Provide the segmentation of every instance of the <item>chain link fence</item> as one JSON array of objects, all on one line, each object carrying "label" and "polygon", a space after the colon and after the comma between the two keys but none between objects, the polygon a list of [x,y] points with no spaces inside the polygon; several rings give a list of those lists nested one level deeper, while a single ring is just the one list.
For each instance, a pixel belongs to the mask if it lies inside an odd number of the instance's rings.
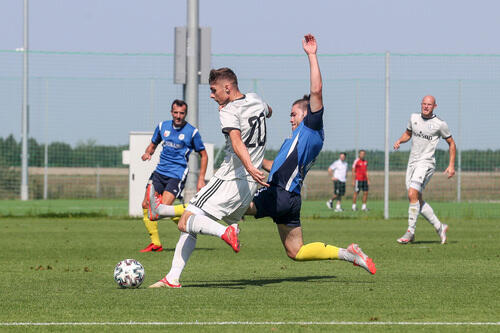
[{"label": "chain link fence", "polygon": [[[173,84],[173,54],[133,54],[30,51],[29,104],[29,195],[30,199],[87,198],[128,198],[128,168],[121,163],[121,151],[127,149],[129,131],[152,131],[158,122],[170,118],[170,104],[173,99],[182,98],[182,86]],[[429,94],[436,96],[438,107],[434,112],[447,122],[458,146],[457,176],[449,180],[442,174],[448,162],[447,144],[441,139],[437,154],[437,171],[424,193],[429,200],[452,201],[500,201],[500,141],[496,130],[500,121],[497,110],[500,103],[500,55],[460,55],[390,54],[390,143],[394,142],[404,131],[411,113],[419,112],[422,96]],[[384,160],[385,54],[324,54],[319,57],[324,82],[325,138],[324,148],[306,181],[304,195],[309,199],[326,199],[331,196],[332,186],[326,170],[342,150],[347,152],[348,162],[352,163],[358,150],[366,149],[371,182],[370,199],[383,199]],[[308,63],[305,55],[214,54],[211,61],[214,68],[226,66],[233,68],[239,77],[240,89],[244,92],[257,92],[273,107],[274,113],[268,124],[268,157],[272,157],[290,134],[289,113],[292,102],[309,91]],[[0,49],[0,199],[20,198],[20,145],[22,94],[22,52]],[[204,140],[222,148],[224,139],[220,133],[217,106],[209,97],[209,90],[207,85],[200,87],[199,128]],[[390,200],[406,199],[404,180],[410,142],[399,151],[390,153]],[[353,195],[348,186],[347,197]]]}]

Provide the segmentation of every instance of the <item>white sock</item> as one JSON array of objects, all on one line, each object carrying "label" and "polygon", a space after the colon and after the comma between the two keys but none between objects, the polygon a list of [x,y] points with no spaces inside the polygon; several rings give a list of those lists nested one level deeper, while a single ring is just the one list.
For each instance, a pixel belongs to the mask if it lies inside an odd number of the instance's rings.
[{"label": "white sock", "polygon": [[171,268],[169,272],[166,276],[168,283],[179,284],[179,280],[182,272],[194,249],[195,249],[197,238],[189,233],[181,232],[180,237],[175,249],[174,255],[172,261]]},{"label": "white sock", "polygon": [[352,210],[356,210],[356,204],[353,204],[352,206]]},{"label": "white sock", "polygon": [[175,211],[174,206],[171,205],[161,204],[158,207],[158,212],[160,216],[160,218],[167,217],[175,217]]},{"label": "white sock", "polygon": [[188,219],[186,225],[186,231],[190,233],[197,234],[205,234],[215,236],[220,238],[224,234],[226,227],[219,223],[206,216],[198,215],[191,215]]},{"label": "white sock", "polygon": [[362,207],[363,210],[366,209],[366,204],[364,203],[363,202]]},{"label": "white sock", "polygon": [[432,208],[428,203],[424,202],[421,208],[420,214],[431,224],[432,224],[437,231],[441,228],[441,223],[440,221],[434,213],[433,209]]},{"label": "white sock", "polygon": [[353,262],[354,260],[354,255],[346,250],[347,249],[339,248],[338,256],[340,260],[348,261],[349,262]]},{"label": "white sock", "polygon": [[411,203],[409,204],[408,217],[408,229],[413,235],[415,232],[417,219],[420,211],[420,204],[418,201],[415,203]]},{"label": "white sock", "polygon": [[341,207],[342,206],[338,203],[337,202],[336,209],[340,209]]}]

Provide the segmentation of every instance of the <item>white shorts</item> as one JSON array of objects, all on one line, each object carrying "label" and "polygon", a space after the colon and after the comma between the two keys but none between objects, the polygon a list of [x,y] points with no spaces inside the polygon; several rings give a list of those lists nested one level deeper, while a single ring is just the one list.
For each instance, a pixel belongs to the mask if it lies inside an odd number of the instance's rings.
[{"label": "white shorts", "polygon": [[251,203],[258,186],[256,182],[250,181],[243,179],[223,180],[213,176],[208,183],[191,199],[186,209],[195,213],[197,212],[196,208],[200,209],[212,217],[218,220],[223,220],[227,223],[230,224],[239,222]]},{"label": "white shorts", "polygon": [[411,187],[417,189],[420,193],[424,189],[426,185],[430,180],[435,171],[434,167],[427,165],[416,165],[412,166],[408,166],[406,176],[406,183],[407,191]]}]

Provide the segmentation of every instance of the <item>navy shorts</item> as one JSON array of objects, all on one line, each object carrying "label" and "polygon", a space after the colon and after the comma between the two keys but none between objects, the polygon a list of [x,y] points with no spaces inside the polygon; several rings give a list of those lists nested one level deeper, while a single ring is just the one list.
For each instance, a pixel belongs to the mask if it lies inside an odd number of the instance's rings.
[{"label": "navy shorts", "polygon": [[362,181],[356,180],[355,185],[355,189],[354,189],[356,193],[359,193],[362,189],[362,191],[367,192],[369,190],[369,186],[367,181],[366,180]]},{"label": "navy shorts", "polygon": [[335,181],[334,182],[334,194],[338,196],[344,196],[345,194],[346,187],[346,183],[338,180],[337,180]]},{"label": "navy shorts", "polygon": [[166,191],[171,193],[177,198],[182,198],[181,195],[185,185],[185,180],[183,181],[179,179],[166,176],[154,171],[149,178],[152,182],[154,186],[155,190],[158,194],[162,194]]},{"label": "navy shorts", "polygon": [[256,218],[271,217],[276,224],[284,224],[290,227],[297,227],[301,225],[300,221],[301,199],[300,194],[287,191],[280,187],[272,185],[269,187],[262,187],[255,195],[253,201],[257,209]]}]

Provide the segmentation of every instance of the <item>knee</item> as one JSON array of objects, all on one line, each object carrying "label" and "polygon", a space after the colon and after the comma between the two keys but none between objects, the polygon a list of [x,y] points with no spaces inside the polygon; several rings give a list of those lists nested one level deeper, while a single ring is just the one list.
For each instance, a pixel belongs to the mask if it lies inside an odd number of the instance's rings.
[{"label": "knee", "polygon": [[186,231],[187,218],[190,217],[186,214],[183,214],[179,220],[177,226],[179,231],[183,232],[187,232]]},{"label": "knee", "polygon": [[287,256],[291,259],[293,260],[297,260],[296,258],[298,251],[288,250],[287,248],[286,252]]}]

